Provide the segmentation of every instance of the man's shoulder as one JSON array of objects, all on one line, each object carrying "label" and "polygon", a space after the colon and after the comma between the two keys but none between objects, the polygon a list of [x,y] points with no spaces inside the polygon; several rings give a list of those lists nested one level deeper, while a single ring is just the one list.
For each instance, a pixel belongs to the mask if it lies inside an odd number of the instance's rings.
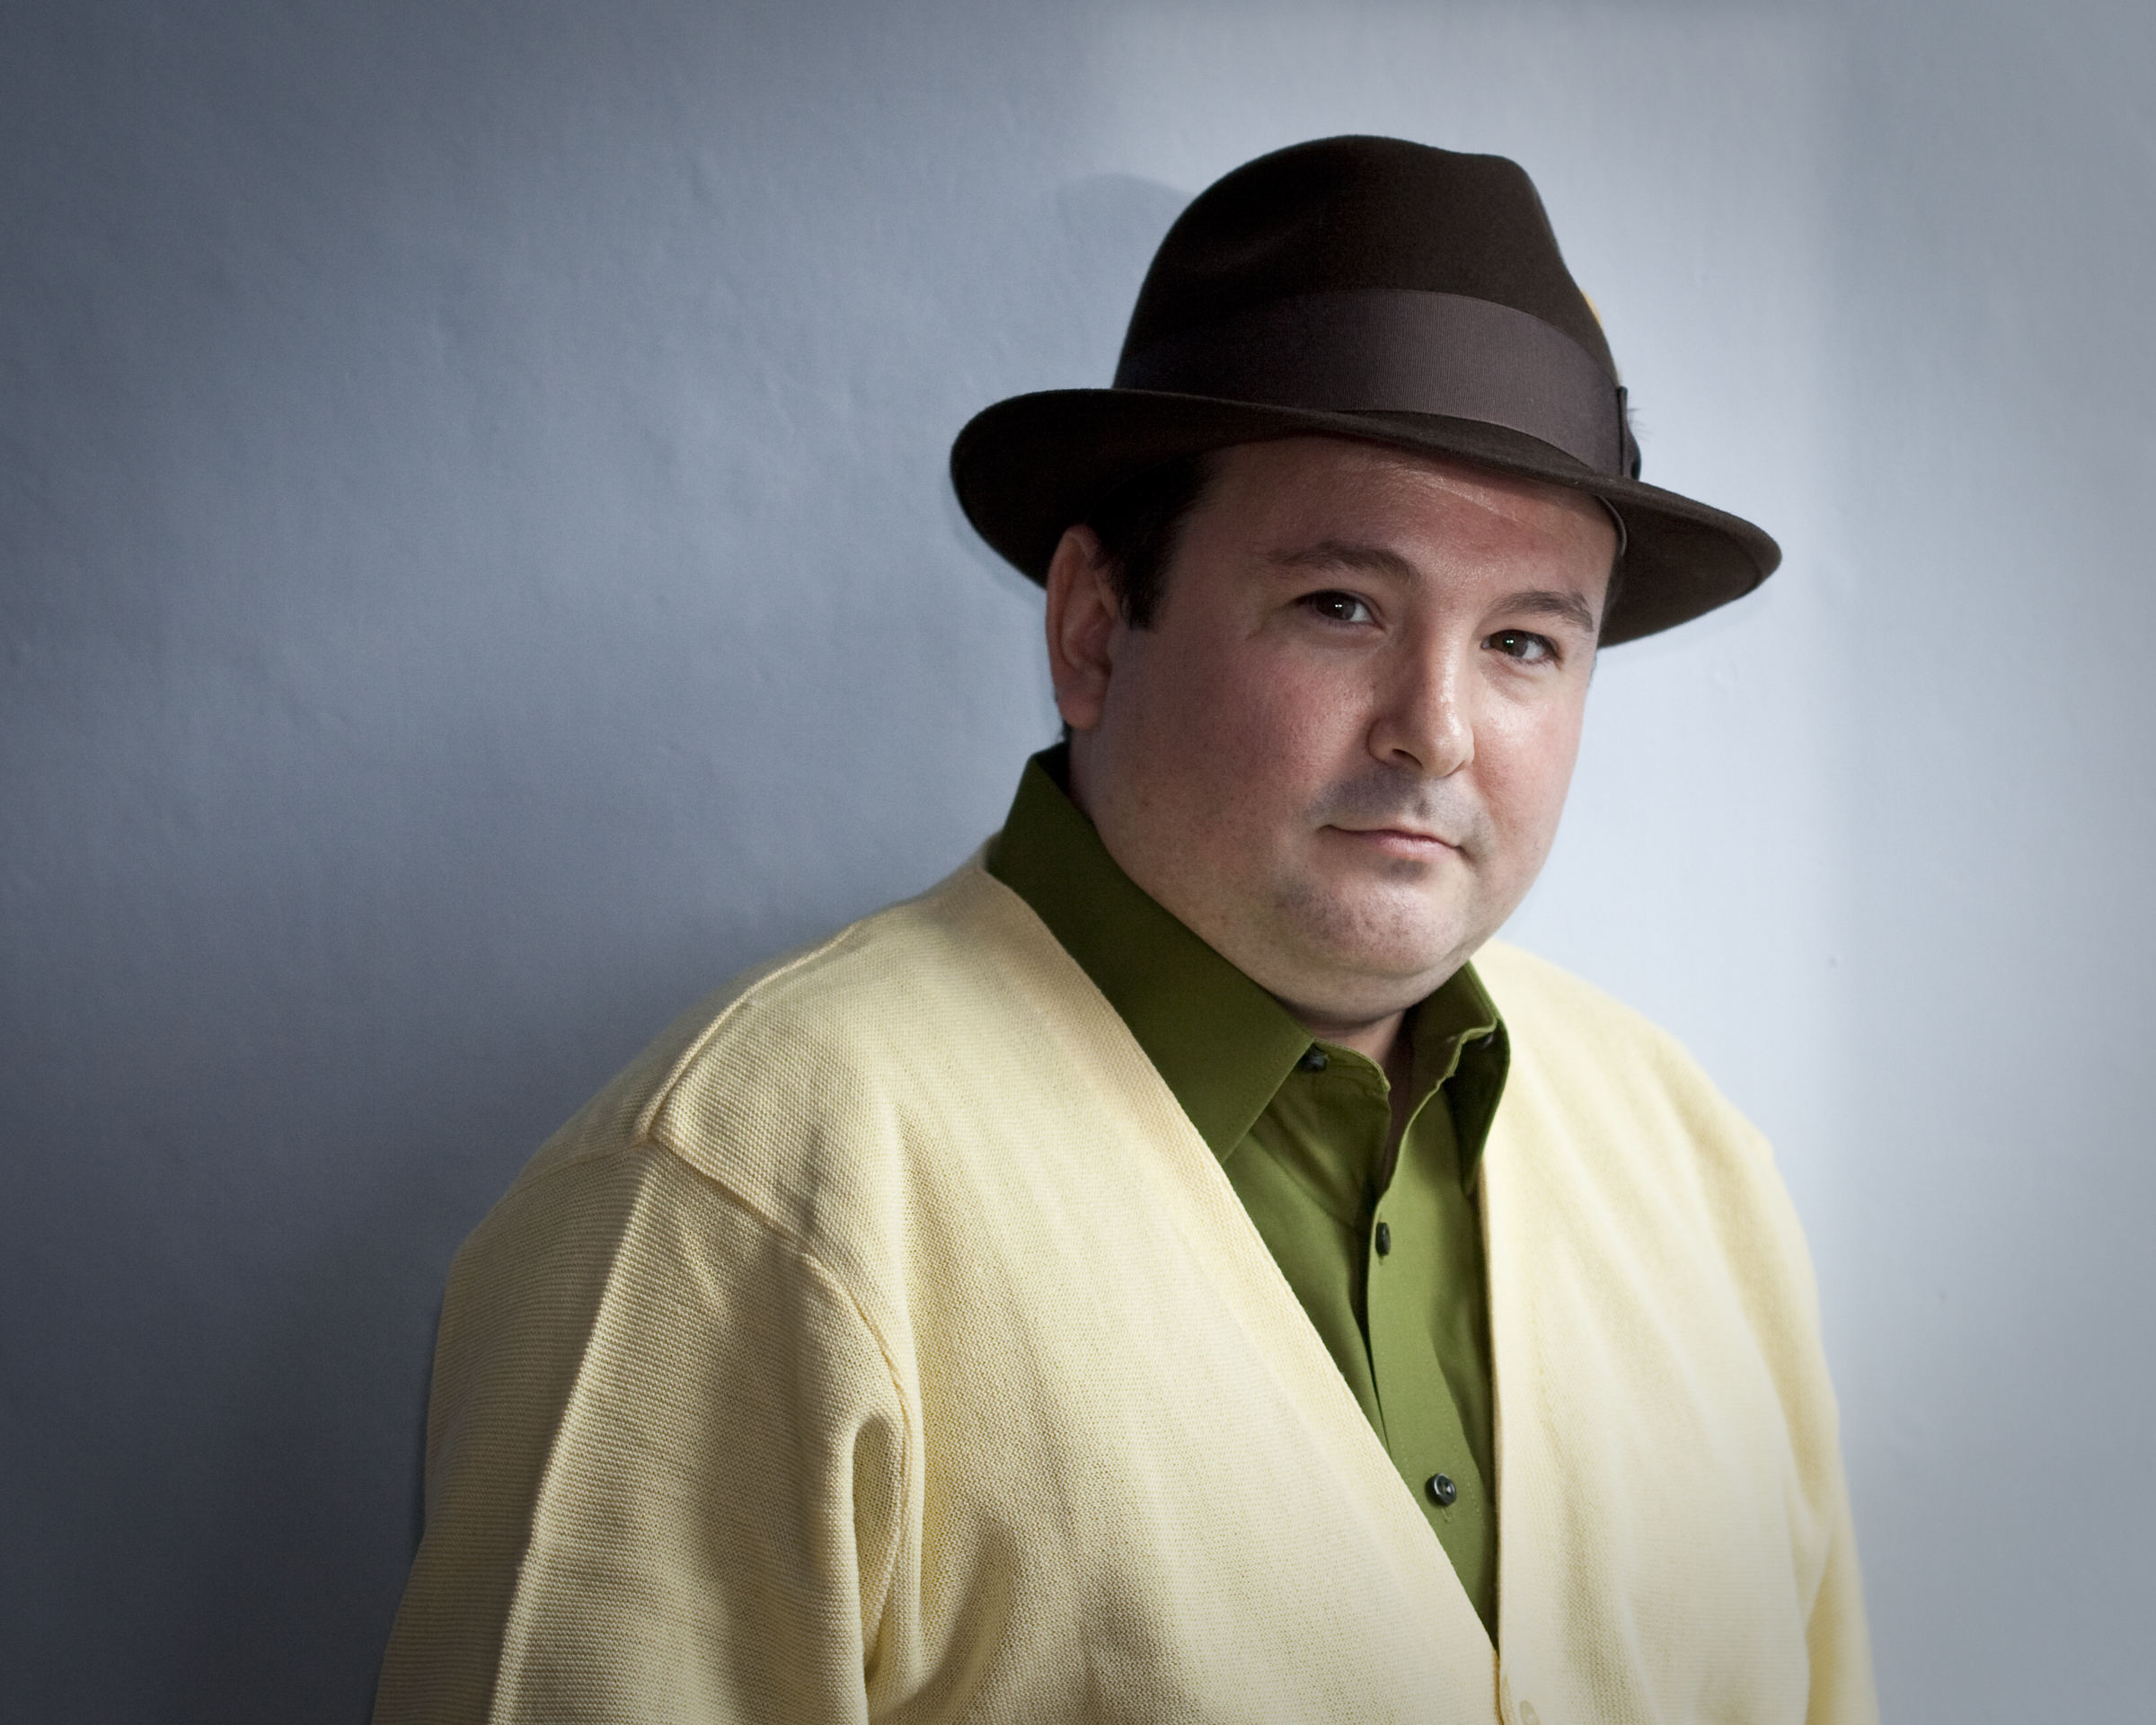
[{"label": "man's shoulder", "polygon": [[933,889],[745,973],[681,1015],[537,1152],[473,1238],[515,1235],[517,1252],[538,1258],[624,1228],[694,1229],[687,1214],[706,1200],[749,1216],[766,1236],[811,1258],[871,1305],[900,1275],[888,1246],[917,1213],[970,1214],[1018,1149],[1038,1145],[1144,1066],[1144,1056],[1109,1005],[1021,898],[981,869],[977,857]]},{"label": "man's shoulder", "polygon": [[1630,1286],[1620,1259],[1656,1266],[1653,1278],[1633,1286],[1632,1298],[1648,1305],[1692,1303],[1701,1313],[1727,1299],[1754,1330],[1812,1349],[1816,1302],[1800,1225],[1766,1137],[1720,1091],[1677,1038],[1616,999],[1545,960],[1509,947],[1479,954],[1475,966],[1505,1016],[1513,1060],[1486,1158],[1502,1171],[1521,1214],[1533,1216],[1537,1249],[1599,1266],[1608,1286]]},{"label": "man's shoulder", "polygon": [[797,1129],[932,1075],[970,1051],[986,1050],[1041,1013],[1044,1004],[1087,987],[1080,972],[1020,898],[983,870],[978,855],[925,893],[883,908],[829,935],[747,970],[683,1013],[552,1137],[526,1171],[527,1180],[586,1157],[655,1147],[697,1159],[701,1147],[791,1121]]},{"label": "man's shoulder", "polygon": [[1477,972],[1504,1017],[1513,1057],[1500,1122],[1515,1137],[1586,1154],[1586,1164],[1613,1174],[1623,1166],[1653,1177],[1773,1182],[1772,1152],[1764,1137],[1729,1101],[1675,1035],[1599,988],[1546,960],[1506,943],[1492,942],[1474,960]]},{"label": "man's shoulder", "polygon": [[1575,1070],[1600,1067],[1637,1078],[1717,1094],[1711,1082],[1678,1038],[1628,1004],[1548,960],[1505,942],[1492,940],[1474,957],[1474,969],[1505,1019],[1516,1063],[1553,1064]]}]

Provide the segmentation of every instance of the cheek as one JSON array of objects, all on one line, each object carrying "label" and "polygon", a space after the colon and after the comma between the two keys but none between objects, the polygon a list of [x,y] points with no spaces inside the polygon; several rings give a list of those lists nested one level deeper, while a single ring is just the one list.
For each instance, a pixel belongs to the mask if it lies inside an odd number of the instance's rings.
[{"label": "cheek", "polygon": [[1506,832],[1531,848],[1536,862],[1554,835],[1567,795],[1579,746],[1583,714],[1579,702],[1563,703],[1502,711],[1479,727],[1477,745],[1478,774],[1492,817]]},{"label": "cheek", "polygon": [[1175,733],[1188,739],[1190,763],[1212,783],[1216,801],[1236,805],[1299,808],[1341,772],[1341,760],[1357,750],[1367,719],[1365,692],[1347,686],[1337,668],[1247,645],[1240,652],[1219,654],[1176,683]]}]

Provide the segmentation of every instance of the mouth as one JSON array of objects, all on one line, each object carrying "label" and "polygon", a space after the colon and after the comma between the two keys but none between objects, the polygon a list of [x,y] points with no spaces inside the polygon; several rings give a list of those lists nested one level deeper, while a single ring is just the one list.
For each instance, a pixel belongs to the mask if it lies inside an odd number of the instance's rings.
[{"label": "mouth", "polygon": [[1460,853],[1460,845],[1438,834],[1417,828],[1388,826],[1361,828],[1335,825],[1324,828],[1358,846],[1384,855],[1419,859],[1431,859]]}]

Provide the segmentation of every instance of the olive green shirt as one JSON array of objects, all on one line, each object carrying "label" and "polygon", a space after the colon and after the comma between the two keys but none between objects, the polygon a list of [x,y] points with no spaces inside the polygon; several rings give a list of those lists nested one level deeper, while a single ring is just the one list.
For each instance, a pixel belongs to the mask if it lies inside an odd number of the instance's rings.
[{"label": "olive green shirt", "polygon": [[1066,753],[1056,748],[1029,763],[1004,827],[987,853],[987,870],[1022,897],[1119,1013],[1221,1163],[1266,1244],[1436,1532],[1485,1625],[1496,1636],[1497,1531],[1484,1246],[1473,1193],[1480,1154],[1504,1084],[1508,1053],[1502,1022],[1471,968],[1464,968],[1413,1010],[1411,1111],[1396,1151],[1387,1162],[1392,1119],[1388,1078],[1366,1056],[1312,1039],[1285,1008],[1128,879],[1065,792]]}]

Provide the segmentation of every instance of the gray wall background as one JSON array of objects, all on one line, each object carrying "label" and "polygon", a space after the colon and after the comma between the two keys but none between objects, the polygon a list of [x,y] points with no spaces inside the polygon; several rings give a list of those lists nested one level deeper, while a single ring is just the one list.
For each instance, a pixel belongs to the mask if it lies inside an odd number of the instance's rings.
[{"label": "gray wall background", "polygon": [[996,824],[1022,757],[1051,731],[1036,596],[962,527],[941,473],[949,436],[980,404],[1015,390],[1105,379],[1144,259],[1185,197],[1241,158],[1302,137],[1359,128],[1515,155],[1533,171],[1634,385],[1650,477],[1749,512],[1783,537],[1787,571],[1753,601],[1604,661],[1568,833],[1514,933],[1670,1023],[1774,1137],[1816,1248],[1889,1714],[1904,1722],[2143,1715],[2156,1587],[2150,1143],[2151,478],[2156,472],[2156,27],[2131,4],[1398,3],[795,4],[13,0],[0,12],[0,1712],[24,1721],[360,1719],[410,1553],[429,1333],[449,1253],[539,1140],[676,1009],[740,966],[937,879]]}]

